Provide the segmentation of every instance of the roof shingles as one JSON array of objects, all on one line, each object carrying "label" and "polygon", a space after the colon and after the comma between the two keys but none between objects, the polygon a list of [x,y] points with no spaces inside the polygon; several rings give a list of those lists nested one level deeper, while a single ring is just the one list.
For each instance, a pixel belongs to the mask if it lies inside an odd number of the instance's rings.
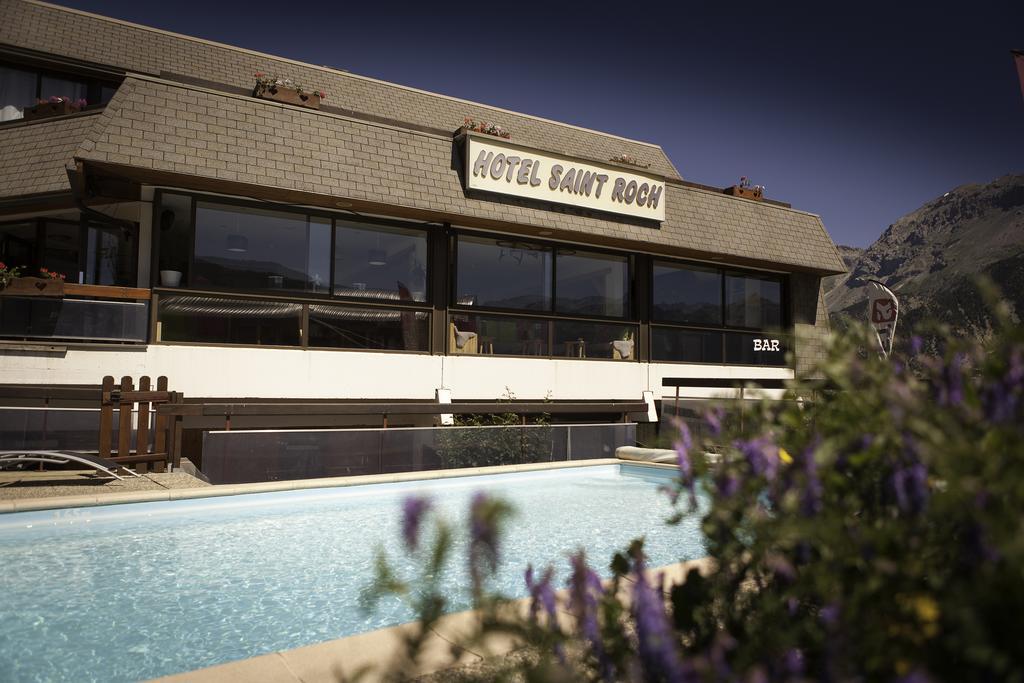
[{"label": "roof shingles", "polygon": [[452,169],[452,140],[447,137],[333,115],[139,76],[129,77],[98,123],[94,137],[74,153],[80,159],[346,198],[472,218],[563,230],[709,253],[730,255],[765,262],[833,272],[839,267],[835,250],[817,216],[776,206],[751,202],[692,188],[670,185],[666,189],[666,220],[659,229],[582,215],[568,210],[544,210],[516,202],[477,198],[464,194],[458,172]]},{"label": "roof shingles", "polygon": [[0,127],[0,197],[12,197],[70,190],[65,168],[88,135],[90,129],[97,120],[97,115],[76,115],[32,124]]},{"label": "roof shingles", "polygon": [[309,87],[325,90],[332,105],[378,117],[450,131],[461,125],[465,116],[497,123],[512,131],[517,142],[563,154],[601,161],[626,153],[649,165],[652,172],[676,179],[680,176],[660,147],[653,145],[372,79],[332,69],[302,63],[29,0],[5,0],[0,3],[0,43],[62,55],[157,76],[170,74],[203,79],[234,87],[251,88],[254,84],[253,74],[260,71],[292,79]]}]

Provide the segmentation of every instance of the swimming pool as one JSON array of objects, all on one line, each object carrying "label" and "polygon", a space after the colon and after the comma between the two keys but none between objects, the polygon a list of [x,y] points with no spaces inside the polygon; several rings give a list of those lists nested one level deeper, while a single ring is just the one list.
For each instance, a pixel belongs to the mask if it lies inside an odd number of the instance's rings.
[{"label": "swimming pool", "polygon": [[[400,535],[401,501],[411,493],[431,496],[439,513],[459,525],[462,538],[471,494],[482,489],[511,501],[518,512],[504,538],[502,560],[493,588],[513,597],[526,595],[522,574],[527,562],[539,567],[553,562],[560,570],[558,587],[564,584],[566,555],[581,546],[606,577],[606,562],[632,538],[646,534],[651,567],[704,556],[697,514],[677,526],[664,525],[671,508],[658,488],[674,471],[623,464],[209,498],[0,515],[0,614],[0,681],[124,681],[145,679],[337,638],[412,620],[413,614],[398,600],[384,600],[372,615],[358,609],[359,592],[369,581],[376,549],[383,546],[396,566],[411,576],[412,564],[403,555]],[[464,552],[459,547],[448,570],[452,611],[470,607]]]}]

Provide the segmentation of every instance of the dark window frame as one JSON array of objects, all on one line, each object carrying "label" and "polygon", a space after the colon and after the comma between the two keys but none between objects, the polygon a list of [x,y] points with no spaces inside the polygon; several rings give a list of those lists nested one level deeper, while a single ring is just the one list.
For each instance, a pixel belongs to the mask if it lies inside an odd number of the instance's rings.
[{"label": "dark window frame", "polygon": [[[480,312],[532,317],[538,316],[554,319],[565,319],[598,322],[616,322],[632,324],[639,324],[639,317],[635,299],[636,260],[633,254],[621,251],[554,241],[517,236],[506,236],[517,241],[533,244],[551,249],[552,261],[551,284],[551,299],[549,308],[545,310],[519,309],[488,306],[466,306],[457,304],[458,278],[458,239],[459,235],[500,241],[505,235],[461,229],[453,229],[450,238],[450,251],[449,309],[461,312]],[[604,316],[593,314],[580,315],[558,312],[557,307],[558,249],[573,249],[579,254],[593,253],[625,258],[627,265],[627,278],[629,285],[629,292],[624,303],[627,313],[623,316]]]},{"label": "dark window frame", "polygon": [[[657,257],[651,258],[651,265],[648,271],[649,293],[651,316],[650,325],[651,331],[648,350],[649,363],[676,363],[715,366],[730,366],[747,365],[728,361],[726,350],[728,333],[764,334],[780,337],[791,347],[793,336],[790,311],[790,278],[787,274],[740,268],[725,264],[717,264],[681,259]],[[720,275],[721,325],[711,325],[695,323],[681,323],[655,317],[654,304],[654,275],[655,267],[660,264],[717,271]],[[779,282],[780,286],[780,324],[779,328],[753,327],[744,327],[726,324],[726,277],[731,275]],[[721,362],[711,362],[659,359],[654,358],[654,331],[657,327],[702,332],[712,332],[721,333],[722,337]],[[788,367],[785,363],[778,365],[767,365],[755,367]]]},{"label": "dark window frame", "polygon": [[[24,71],[34,72],[36,77],[35,100],[51,96],[58,95],[58,93],[43,94],[42,89],[42,80],[46,78],[83,81],[87,89],[86,101],[86,111],[106,106],[101,102],[103,87],[111,88],[116,91],[123,82],[123,77],[119,79],[112,75],[108,78],[104,78],[88,68],[75,68],[72,64],[64,71],[52,65],[38,60],[26,59],[11,59],[12,55],[0,51],[0,67],[7,67]],[[3,122],[0,125],[25,121],[21,118]]]},{"label": "dark window frame", "polygon": [[[282,203],[223,196],[170,188],[157,188],[154,194],[152,207],[153,225],[159,230],[159,213],[164,195],[174,195],[188,198],[190,203],[188,232],[189,244],[186,275],[192,276],[195,260],[196,205],[200,201],[237,207],[262,209],[303,216],[325,218],[330,221],[331,238],[330,281],[327,292],[320,294],[307,293],[275,294],[270,290],[204,286],[163,287],[159,283],[159,265],[160,237],[156,233],[151,241],[151,287],[157,296],[189,295],[297,303],[303,306],[300,344],[291,346],[157,340],[154,333],[152,343],[169,345],[293,349],[299,348],[329,351],[416,354],[433,354],[434,350],[429,333],[433,312],[432,303],[434,295],[431,273],[436,266],[434,256],[429,247],[430,228],[421,223],[364,216],[356,214],[296,206]],[[412,229],[423,233],[428,238],[426,288],[425,302],[408,302],[333,295],[335,272],[334,251],[337,241],[337,220],[348,220],[362,224]],[[309,304],[331,304],[376,309],[423,312],[428,315],[427,350],[383,349],[366,349],[309,345]],[[153,305],[154,330],[159,318],[159,306]]]},{"label": "dark window frame", "polygon": [[[31,264],[8,263],[7,265],[14,267],[28,266],[30,270],[21,274],[27,277],[39,277],[39,269],[43,267],[46,239],[46,224],[51,223],[77,226],[77,249],[78,255],[77,270],[72,273],[64,273],[68,282],[77,283],[79,274],[87,272],[88,228],[92,225],[102,225],[101,221],[91,220],[86,214],[81,214],[77,220],[59,217],[41,216],[17,220],[0,221],[0,226],[33,224],[35,229],[34,246]],[[138,255],[140,239],[139,227],[136,223],[134,231],[132,267],[127,278],[128,284],[114,286],[136,287],[138,283],[139,265]]]}]

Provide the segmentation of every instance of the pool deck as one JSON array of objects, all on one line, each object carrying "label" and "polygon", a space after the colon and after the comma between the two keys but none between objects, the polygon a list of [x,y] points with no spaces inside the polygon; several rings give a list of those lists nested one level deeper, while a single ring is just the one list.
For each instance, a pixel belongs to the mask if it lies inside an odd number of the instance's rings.
[{"label": "pool deck", "polygon": [[193,489],[211,486],[207,483],[185,472],[163,473],[148,473],[137,478],[129,476],[120,481],[99,475],[93,470],[50,470],[46,471],[0,471],[0,511],[13,511],[7,503],[52,500],[57,507],[73,507],[75,499],[96,498],[146,492],[157,492],[174,489]]},{"label": "pool deck", "polygon": [[[403,624],[313,645],[276,652],[156,679],[160,683],[226,683],[236,681],[251,683],[305,683],[348,680],[365,670],[361,683],[395,679],[394,674],[399,673],[399,680],[435,674],[450,668],[479,665],[491,659],[504,656],[523,647],[524,643],[508,635],[494,635],[481,644],[465,649],[458,645],[477,629],[480,619],[479,612],[470,610],[441,617],[426,640],[419,660],[414,665],[401,659],[406,637],[417,633],[417,623]],[[653,582],[659,574],[663,576],[666,599],[671,586],[682,583],[690,569],[696,569],[706,576],[715,569],[710,557],[647,570]],[[563,627],[572,627],[573,618],[567,607],[567,590],[557,592],[559,620]],[[530,598],[509,602],[505,609],[524,617],[528,614]],[[630,578],[620,588],[624,602],[628,604]]]}]

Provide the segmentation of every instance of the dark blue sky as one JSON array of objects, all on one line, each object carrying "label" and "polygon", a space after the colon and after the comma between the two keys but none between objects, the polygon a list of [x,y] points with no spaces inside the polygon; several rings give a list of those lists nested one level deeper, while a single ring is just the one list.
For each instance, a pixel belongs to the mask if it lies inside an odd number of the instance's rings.
[{"label": "dark blue sky", "polygon": [[860,3],[696,3],[691,7],[643,2],[477,2],[405,5],[392,2],[293,2],[286,4],[213,0],[154,3],[133,0],[61,0],[63,5],[280,55],[660,144],[687,180],[726,187],[743,175],[767,187],[766,195],[820,215],[837,243],[867,246],[895,219],[961,183],[986,182],[1009,172],[1024,172],[1024,104],[1009,49],[1024,48],[1024,3],[963,3],[948,12],[938,4],[890,2],[877,8]]}]

